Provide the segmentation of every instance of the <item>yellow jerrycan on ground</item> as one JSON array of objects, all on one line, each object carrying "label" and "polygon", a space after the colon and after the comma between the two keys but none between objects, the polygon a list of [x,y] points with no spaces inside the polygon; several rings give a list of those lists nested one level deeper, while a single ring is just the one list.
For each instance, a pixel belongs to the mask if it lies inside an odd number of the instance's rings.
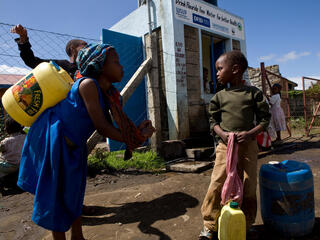
[{"label": "yellow jerrycan on ground", "polygon": [[219,216],[218,225],[218,236],[219,240],[246,240],[246,221],[245,216],[241,209],[240,210],[239,206],[237,202],[230,202],[222,208],[220,218]]},{"label": "yellow jerrycan on ground", "polygon": [[46,109],[55,105],[66,97],[72,85],[73,81],[67,72],[56,64],[55,62],[51,61],[50,63],[46,62],[41,63],[28,74],[5,92],[2,98],[2,103],[7,113],[17,122],[24,126],[31,126],[40,114]]}]

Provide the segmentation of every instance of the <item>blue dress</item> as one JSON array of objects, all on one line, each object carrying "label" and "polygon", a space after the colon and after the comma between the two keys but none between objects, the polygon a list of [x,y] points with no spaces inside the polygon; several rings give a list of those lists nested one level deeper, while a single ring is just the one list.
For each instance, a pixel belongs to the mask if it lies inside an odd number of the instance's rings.
[{"label": "blue dress", "polygon": [[[18,186],[27,191],[35,195],[32,220],[37,224],[49,230],[61,232],[67,231],[71,226],[75,219],[81,216],[86,183],[87,167],[87,149],[86,142],[95,129],[78,90],[80,82],[84,79],[79,79],[72,87],[66,98],[53,107],[46,110],[40,115],[30,129],[26,138],[22,153],[19,173]],[[97,86],[99,97],[99,101],[107,119],[110,120],[109,111],[109,105],[104,99],[100,88],[96,80],[94,80]]]}]

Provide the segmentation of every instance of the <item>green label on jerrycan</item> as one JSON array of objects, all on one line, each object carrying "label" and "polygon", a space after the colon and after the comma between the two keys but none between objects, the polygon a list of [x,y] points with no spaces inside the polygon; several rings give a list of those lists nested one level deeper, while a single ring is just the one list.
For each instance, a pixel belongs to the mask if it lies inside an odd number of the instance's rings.
[{"label": "green label on jerrycan", "polygon": [[43,101],[43,97],[41,89],[34,75],[31,73],[14,86],[13,85],[12,92],[14,97],[19,106],[30,116],[33,116],[38,113],[42,105]]}]

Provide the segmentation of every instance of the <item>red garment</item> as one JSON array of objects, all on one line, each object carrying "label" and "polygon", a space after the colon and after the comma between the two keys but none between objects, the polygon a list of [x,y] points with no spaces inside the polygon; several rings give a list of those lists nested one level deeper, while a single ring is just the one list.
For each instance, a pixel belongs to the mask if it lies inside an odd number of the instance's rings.
[{"label": "red garment", "polygon": [[[123,139],[127,146],[127,150],[129,150],[129,158],[132,156],[131,151],[138,147],[139,147],[146,141],[146,137],[142,136],[140,131],[124,112],[122,108],[121,96],[119,92],[113,85],[106,95],[107,96],[113,118],[118,126],[121,133]],[[83,77],[80,73],[80,71],[77,71],[75,75],[75,80],[77,80]]]},{"label": "red garment", "polygon": [[267,131],[262,131],[264,132],[260,132],[257,136],[257,142],[259,146],[266,148],[270,148],[272,144],[271,138]]},{"label": "red garment", "polygon": [[224,205],[230,200],[238,202],[241,207],[241,205],[243,197],[243,185],[241,180],[237,173],[238,153],[238,145],[235,140],[236,140],[236,138],[235,133],[230,133],[229,135],[227,148],[226,163],[226,169],[227,177],[223,186],[221,196],[221,204]]}]

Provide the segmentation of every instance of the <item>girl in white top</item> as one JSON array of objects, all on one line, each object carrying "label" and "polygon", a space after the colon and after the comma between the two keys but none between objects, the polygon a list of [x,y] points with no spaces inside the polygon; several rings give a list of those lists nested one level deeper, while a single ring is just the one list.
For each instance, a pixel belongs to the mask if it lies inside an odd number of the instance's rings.
[{"label": "girl in white top", "polygon": [[287,130],[286,129],[286,121],[285,116],[283,110],[281,106],[281,88],[282,88],[280,84],[274,84],[272,87],[272,95],[269,102],[271,106],[270,110],[272,115],[270,126],[273,131],[275,131],[277,136],[276,141],[280,141],[281,139],[281,131]]},{"label": "girl in white top", "polygon": [[5,176],[18,170],[23,146],[26,135],[22,132],[23,127],[18,123],[8,116],[6,116],[5,123],[5,130],[8,135],[5,139],[0,142],[0,178]]}]

